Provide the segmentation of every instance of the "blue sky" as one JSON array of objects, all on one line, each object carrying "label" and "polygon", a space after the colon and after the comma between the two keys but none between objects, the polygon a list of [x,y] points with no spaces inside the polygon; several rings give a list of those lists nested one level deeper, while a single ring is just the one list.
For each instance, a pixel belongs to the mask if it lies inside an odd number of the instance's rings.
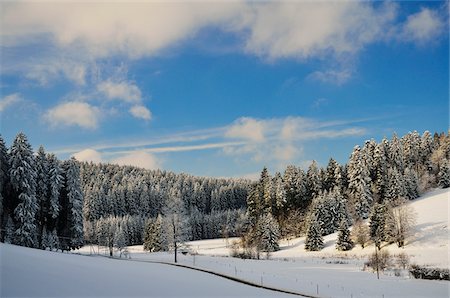
[{"label": "blue sky", "polygon": [[231,2],[128,3],[117,1],[113,3],[1,3],[1,39],[0,132],[8,146],[19,131],[26,132],[35,150],[40,145],[64,158],[74,156],[78,159],[136,165],[148,168],[159,168],[205,176],[230,177],[254,177],[266,165],[271,171],[282,170],[290,163],[305,167],[314,159],[324,166],[332,156],[342,163],[346,162],[353,146],[371,138],[378,140],[395,132],[401,135],[411,131],[447,131],[449,126],[449,61],[448,4],[444,2]]}]

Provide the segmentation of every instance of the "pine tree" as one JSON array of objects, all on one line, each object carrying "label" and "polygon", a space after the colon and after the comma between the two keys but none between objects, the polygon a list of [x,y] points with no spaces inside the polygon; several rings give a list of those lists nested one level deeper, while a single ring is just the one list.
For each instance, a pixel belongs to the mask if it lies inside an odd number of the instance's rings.
[{"label": "pine tree", "polygon": [[388,169],[387,159],[388,141],[384,138],[376,147],[374,153],[374,158],[375,172],[376,180],[372,182],[374,182],[374,186],[376,193],[378,197],[378,201],[379,203],[384,200],[388,183],[387,176],[387,167]]},{"label": "pine tree", "polygon": [[83,244],[83,215],[82,211],[83,203],[83,195],[81,190],[80,181],[80,170],[78,165],[75,159],[71,158],[70,160],[64,162],[65,175],[66,179],[65,187],[66,195],[68,199],[68,214],[67,223],[70,235],[71,240],[69,246],[72,249],[76,249],[80,248]]},{"label": "pine tree", "polygon": [[356,217],[363,219],[367,218],[373,201],[370,186],[370,181],[369,172],[366,164],[362,155],[361,150],[359,146],[355,146],[350,158],[348,170],[349,187],[350,197],[351,201],[355,207]]},{"label": "pine tree", "polygon": [[307,171],[306,177],[307,183],[307,194],[309,198],[309,200],[311,200],[321,192],[322,188],[322,181],[320,180],[319,169],[316,161],[314,160],[313,160]]},{"label": "pine tree", "polygon": [[5,229],[4,243],[8,243],[9,244],[13,243],[14,239],[15,232],[14,225],[12,218],[8,215],[7,214]]},{"label": "pine tree", "polygon": [[386,206],[383,204],[376,203],[373,208],[372,211],[370,218],[370,236],[371,238],[374,242],[377,248],[380,249],[382,241],[384,241],[385,237],[385,232],[386,210]]},{"label": "pine tree", "polygon": [[403,177],[395,167],[393,168],[389,168],[388,173],[388,185],[386,193],[386,199],[390,202],[392,202],[400,198],[405,198],[407,194],[406,192],[405,183],[403,179]]},{"label": "pine tree", "polygon": [[404,177],[403,181],[404,180],[406,191],[406,195],[409,200],[412,200],[418,197],[419,197],[418,184],[419,186],[418,176],[416,171],[412,168],[407,167],[405,170]]},{"label": "pine tree", "polygon": [[36,215],[38,208],[36,196],[36,179],[35,162],[31,146],[23,133],[19,133],[12,144],[10,151],[10,180],[18,199],[18,204],[14,211],[14,215],[16,223],[15,238],[14,243],[24,246],[33,247],[37,247],[37,238]]},{"label": "pine tree", "polygon": [[273,209],[272,201],[272,180],[266,167],[264,167],[261,173],[261,176],[259,180],[258,187],[260,201],[262,204],[262,208],[264,212],[267,212],[272,213]]},{"label": "pine tree", "polygon": [[37,181],[36,194],[37,202],[39,207],[37,219],[37,223],[39,230],[39,235],[38,235],[41,248],[45,249],[47,247],[43,247],[42,241],[46,240],[47,235],[47,231],[45,227],[47,224],[46,220],[49,207],[49,182],[48,175],[49,169],[45,151],[43,147],[44,146],[40,146],[37,153],[35,162],[36,168]]},{"label": "pine tree", "polygon": [[279,227],[276,221],[269,212],[261,217],[258,223],[257,228],[258,229],[257,236],[260,238],[258,242],[260,251],[269,252],[273,252],[278,250],[279,246],[278,242],[280,237]]},{"label": "pine tree", "polygon": [[58,217],[61,207],[59,203],[59,198],[61,189],[63,186],[64,177],[63,176],[63,170],[59,161],[54,154],[49,154],[47,157],[48,162],[49,176],[49,193],[50,197],[48,214],[52,219],[56,219]]},{"label": "pine tree", "polygon": [[449,164],[447,160],[446,161],[445,159],[440,168],[440,171],[438,175],[439,179],[439,186],[443,188],[447,188],[450,187],[450,168]]},{"label": "pine tree", "polygon": [[286,203],[286,196],[282,178],[280,173],[278,172],[274,175],[273,182],[272,181],[273,188],[273,192],[272,197],[274,201],[272,205],[273,205],[273,215],[276,217],[280,216],[283,210]]},{"label": "pine tree", "polygon": [[5,202],[4,201],[6,186],[8,180],[9,172],[9,157],[6,146],[3,139],[0,134],[0,228],[2,228],[3,220],[3,211]]},{"label": "pine tree", "polygon": [[352,249],[354,246],[354,244],[350,236],[350,231],[348,227],[348,224],[346,220],[342,220],[339,228],[338,237],[336,244],[336,249],[343,251],[347,251]]},{"label": "pine tree", "polygon": [[122,226],[118,226],[115,230],[114,239],[114,247],[119,250],[120,254],[120,257],[122,254],[122,250],[126,247],[127,243],[127,240],[123,229]]},{"label": "pine tree", "polygon": [[391,168],[396,168],[402,174],[404,170],[404,166],[403,151],[402,145],[395,132],[390,143],[389,144],[389,159]]},{"label": "pine tree", "polygon": [[320,228],[320,225],[317,219],[313,218],[309,226],[305,242],[305,250],[312,251],[317,251],[321,250],[324,246],[322,232]]}]

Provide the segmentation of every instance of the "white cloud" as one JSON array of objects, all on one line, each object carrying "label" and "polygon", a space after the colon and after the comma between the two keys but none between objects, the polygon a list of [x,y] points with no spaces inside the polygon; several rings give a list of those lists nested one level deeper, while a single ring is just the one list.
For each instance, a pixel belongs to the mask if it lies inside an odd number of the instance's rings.
[{"label": "white cloud", "polygon": [[381,5],[376,8],[369,2],[349,1],[340,1],[336,2],[282,2],[256,3],[251,10],[246,13],[241,22],[237,24],[237,28],[250,31],[246,43],[246,51],[269,59],[290,58],[307,59],[313,57],[319,57],[331,54],[335,56],[353,54],[369,43],[382,38],[386,27],[390,26],[396,15],[396,6],[388,3]]},{"label": "white cloud", "polygon": [[41,63],[36,63],[35,61],[29,62],[24,65],[17,66],[24,68],[26,72],[24,77],[37,82],[41,85],[47,85],[54,81],[64,77],[77,85],[82,86],[86,84],[87,65],[81,62],[77,62],[73,60],[52,57],[44,59]]},{"label": "white cloud", "polygon": [[138,103],[142,100],[142,95],[140,90],[134,83],[122,81],[123,82],[115,82],[108,80],[97,85],[97,90],[106,96],[109,100],[119,100],[124,101],[130,103]]},{"label": "white cloud", "polygon": [[100,114],[98,108],[92,106],[87,103],[83,102],[68,102],[62,103],[50,109],[45,113],[44,118],[51,126],[55,127],[60,125],[71,126],[78,126],[82,128],[91,129],[97,128]]},{"label": "white cloud", "polygon": [[97,163],[102,162],[102,158],[101,153],[93,149],[89,149],[89,148],[78,152],[72,155],[74,157],[78,160],[81,161],[91,161]]},{"label": "white cloud", "polygon": [[142,168],[151,169],[157,169],[161,167],[161,162],[157,159],[155,155],[142,151],[136,151],[118,158],[112,160],[111,162],[114,163],[121,165],[127,165],[134,166]]},{"label": "white cloud", "polygon": [[147,120],[147,121],[151,119],[152,115],[149,109],[144,106],[140,105],[134,105],[136,106],[132,106],[129,111],[134,117],[142,119]]},{"label": "white cloud", "polygon": [[308,75],[307,78],[309,80],[319,81],[323,83],[328,83],[336,85],[341,85],[345,83],[350,80],[352,76],[352,72],[347,69],[343,69],[345,70],[332,70],[320,71],[316,71]]},{"label": "white cloud", "polygon": [[14,93],[3,97],[0,101],[0,112],[2,112],[9,107],[23,100],[23,99],[19,93]]},{"label": "white cloud", "polygon": [[59,46],[63,48],[69,48],[79,44],[78,50],[84,50],[88,56],[103,57],[118,54],[124,54],[132,58],[156,54],[161,50],[193,35],[205,25],[226,23],[229,18],[234,16],[242,10],[242,4],[237,2],[233,3],[188,3],[140,2],[136,3],[116,2],[112,5],[108,2],[85,3],[81,2],[59,3],[4,3],[2,15],[2,27],[3,42],[10,43],[24,42],[27,36],[42,37],[46,34]]},{"label": "white cloud", "polygon": [[[336,138],[362,135],[367,132],[365,129],[356,127],[348,127],[353,121],[334,121],[324,122],[308,118],[300,117],[288,117],[284,118],[262,119],[258,120],[251,118],[240,118],[231,126],[233,134],[230,134],[230,129],[225,133],[225,137],[241,137],[244,144],[226,147],[221,150],[227,155],[239,157],[249,157],[256,162],[273,160],[285,164],[286,162],[295,160],[299,158],[303,151],[303,142],[310,140]],[[255,137],[250,133],[260,130],[256,135],[263,135],[263,138]],[[251,122],[254,125],[244,125]],[[254,123],[258,123],[257,127]],[[353,122],[360,122],[359,120]]]},{"label": "white cloud", "polygon": [[246,117],[242,117],[235,121],[228,129],[225,133],[225,136],[231,138],[247,139],[248,140],[258,142],[264,141],[264,136],[266,128],[265,122],[255,119]]},{"label": "white cloud", "polygon": [[425,8],[424,8],[419,12],[409,16],[403,27],[402,38],[408,41],[413,41],[422,44],[426,42],[434,40],[441,32],[445,25],[439,14],[435,11]]}]

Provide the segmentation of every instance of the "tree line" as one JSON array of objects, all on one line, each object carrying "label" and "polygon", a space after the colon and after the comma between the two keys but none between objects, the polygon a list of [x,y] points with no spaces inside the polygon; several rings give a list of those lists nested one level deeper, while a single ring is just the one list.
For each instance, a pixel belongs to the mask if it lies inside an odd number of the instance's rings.
[{"label": "tree line", "polygon": [[55,155],[46,153],[42,146],[34,153],[24,133],[19,133],[8,150],[4,141],[0,136],[0,216],[1,230],[0,239],[4,242],[35,248],[68,250],[78,248],[83,245],[83,194],[81,189],[79,164],[73,159],[62,161],[58,160]]},{"label": "tree line", "polygon": [[[292,165],[286,168],[283,174],[277,172],[271,177],[266,167],[262,171],[259,181],[251,186],[247,200],[247,213],[250,223],[241,243],[244,248],[255,251],[258,257],[260,250],[269,252],[277,249],[277,237],[291,237],[306,235],[305,250],[320,250],[323,246],[323,236],[339,231],[337,248],[341,250],[351,249],[353,244],[348,227],[370,217],[370,231],[362,227],[357,231],[367,231],[367,237],[359,235],[360,243],[365,244],[369,237],[379,246],[384,241],[404,246],[408,228],[412,225],[411,211],[405,210],[405,201],[414,199],[427,190],[434,187],[450,187],[450,174],[448,161],[450,157],[450,137],[444,133],[432,135],[427,131],[420,135],[415,130],[400,138],[395,133],[389,141],[386,137],[379,143],[372,139],[365,142],[363,146],[355,145],[347,164],[341,165],[331,158],[326,167],[321,168],[314,160],[306,170]],[[272,230],[272,235],[261,233],[267,229]],[[271,239],[271,245],[267,244],[267,239]]]}]

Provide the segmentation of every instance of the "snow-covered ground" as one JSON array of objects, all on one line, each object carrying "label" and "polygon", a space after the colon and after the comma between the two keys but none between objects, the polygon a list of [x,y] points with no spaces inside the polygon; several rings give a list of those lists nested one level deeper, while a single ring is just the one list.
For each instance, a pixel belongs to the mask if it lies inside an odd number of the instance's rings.
[{"label": "snow-covered ground", "polygon": [[111,259],[97,256],[86,256],[51,252],[0,243],[0,297],[283,297],[293,296],[249,286],[209,274],[178,267],[160,264],[154,264]]},{"label": "snow-covered ground", "polygon": [[[150,263],[148,261],[173,262],[172,253],[148,253],[143,251],[141,246],[129,247],[131,259],[125,260],[117,260],[96,256],[82,256],[49,252],[8,245],[0,244],[0,297],[19,296],[25,297],[100,296],[126,297],[131,296],[168,297],[229,296],[248,297],[252,296],[279,297],[283,294],[248,286],[205,273],[167,265]],[[374,251],[374,246],[370,245],[364,249],[358,247],[349,252],[340,252],[334,249],[336,234],[325,237],[326,247],[320,252],[305,252],[304,247],[304,237],[281,242],[281,250],[272,254],[270,260],[243,260],[229,257],[230,251],[229,246],[234,239],[220,239],[189,242],[192,251],[197,251],[199,255],[179,255],[179,263],[196,268],[205,269],[267,286],[289,290],[314,296],[329,297],[449,297],[449,281],[412,280],[405,272],[399,277],[394,276],[394,272],[385,272],[378,281],[374,272],[362,270],[368,255]],[[417,213],[416,233],[404,249],[400,249],[393,245],[383,247],[394,255],[404,251],[410,256],[413,263],[444,268],[449,264],[449,203],[450,190],[435,190],[410,203]],[[98,247],[85,247],[77,253],[90,254]]]},{"label": "snow-covered ground", "polygon": [[[407,272],[401,272],[402,277],[395,277],[393,271],[385,272],[378,281],[375,274],[369,270],[363,271],[364,264],[368,255],[374,252],[374,246],[370,245],[363,249],[358,246],[348,252],[340,252],[335,249],[337,233],[325,237],[325,248],[319,252],[308,252],[304,250],[304,237],[281,242],[281,250],[270,255],[271,260],[244,260],[228,257],[230,253],[229,245],[236,239],[220,239],[196,241],[188,243],[193,251],[198,252],[198,256],[179,256],[180,263],[200,268],[204,268],[258,283],[308,294],[329,297],[449,297],[449,281],[438,281],[418,280],[410,278]],[[409,255],[412,263],[443,268],[448,268],[449,262],[449,203],[450,190],[437,189],[410,203],[417,214],[417,221],[415,229],[415,234],[407,243],[406,248],[398,248],[395,244],[382,247],[393,255],[403,252]],[[160,260],[171,262],[173,257],[170,253],[147,253],[142,251],[142,246],[129,247],[132,259],[137,260]]]}]

